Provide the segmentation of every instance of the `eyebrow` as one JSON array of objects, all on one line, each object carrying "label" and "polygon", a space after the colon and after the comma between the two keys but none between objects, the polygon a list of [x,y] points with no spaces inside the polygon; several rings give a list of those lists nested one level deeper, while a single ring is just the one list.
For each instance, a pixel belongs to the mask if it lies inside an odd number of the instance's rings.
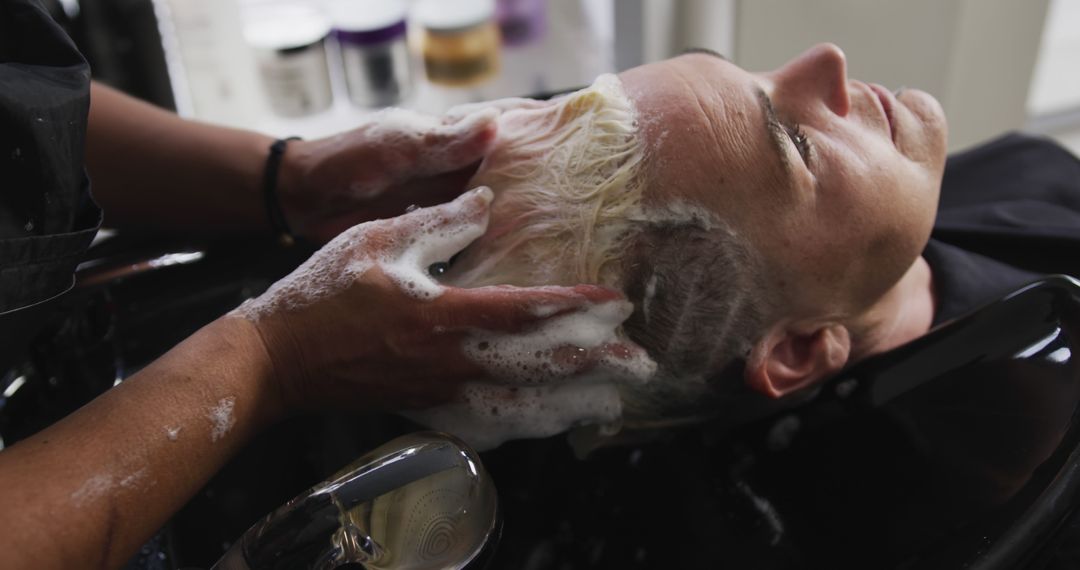
[{"label": "eyebrow", "polygon": [[[786,132],[776,113],[770,97],[759,85],[755,90],[755,95],[759,102],[762,115],[765,119],[765,129],[768,140],[783,169],[787,179],[793,178],[794,174],[787,150]],[[699,53],[715,57],[729,63],[733,63],[722,54],[712,49],[701,47],[690,47],[683,50],[680,55]]]},{"label": "eyebrow", "polygon": [[755,87],[755,93],[760,105],[762,114],[765,119],[764,125],[770,145],[777,156],[783,168],[788,179],[793,178],[793,172],[787,150],[785,130],[777,116],[770,97],[761,87]]},{"label": "eyebrow", "polygon": [[679,55],[695,54],[696,53],[709,55],[723,60],[730,63],[730,59],[719,52],[709,48],[701,47],[689,47],[682,50]]}]

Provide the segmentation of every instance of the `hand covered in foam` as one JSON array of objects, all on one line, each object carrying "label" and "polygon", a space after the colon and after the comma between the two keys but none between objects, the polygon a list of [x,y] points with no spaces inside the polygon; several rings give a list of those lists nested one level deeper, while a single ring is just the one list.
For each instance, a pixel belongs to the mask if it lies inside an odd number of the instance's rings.
[{"label": "hand covered in foam", "polygon": [[[492,187],[497,195],[488,232],[462,253],[444,279],[457,286],[470,287],[499,283],[522,285],[593,283],[622,287],[622,265],[634,221],[642,219],[642,186],[636,172],[644,154],[637,132],[636,111],[615,75],[603,75],[591,87],[550,101],[510,99],[457,107],[447,114],[465,117],[483,107],[499,111],[498,134],[472,182]],[[582,424],[616,425],[622,417],[624,394],[640,389],[640,383],[625,379],[649,376],[656,366],[646,359],[608,356],[608,364],[571,383],[507,387],[476,383],[468,385],[463,396],[450,405],[412,414],[415,419],[437,428],[453,432],[480,449],[493,447],[508,439],[549,436]],[[542,357],[546,351],[530,352],[529,347],[548,346],[557,339],[584,347],[618,343],[615,332],[632,311],[628,302],[591,308],[587,314],[565,315],[537,329],[529,340],[493,338],[468,344],[467,350],[479,356],[485,350],[514,354],[514,359],[501,361],[504,368],[527,366],[524,370],[537,370],[528,359]],[[623,374],[606,374],[620,365],[627,369]]]},{"label": "hand covered in foam", "polygon": [[[342,233],[261,296],[243,304],[233,313],[254,323],[274,363],[275,387],[287,409],[341,408],[395,410],[430,406],[450,399],[467,379],[535,385],[597,374],[642,382],[651,371],[648,359],[638,347],[615,338],[614,330],[629,313],[626,302],[615,291],[595,286],[525,288],[496,286],[467,289],[443,286],[427,273],[430,265],[447,260],[485,232],[492,192],[484,187],[441,206],[417,210],[397,218],[360,224]],[[572,322],[588,323],[595,334],[553,335]]]},{"label": "hand covered in foam", "polygon": [[[481,451],[493,448],[508,440],[551,436],[579,426],[599,424],[602,429],[618,425],[623,413],[619,385],[642,385],[656,372],[656,364],[637,346],[620,339],[617,328],[632,314],[632,304],[619,300],[599,303],[574,312],[561,313],[514,335],[479,330],[465,339],[465,352],[484,365],[493,376],[513,385],[472,382],[466,385],[460,396],[447,405],[407,414],[414,420],[440,430],[453,433]],[[536,309],[537,314],[555,314],[557,307],[540,305]]]},{"label": "hand covered in foam", "polygon": [[478,113],[495,111],[500,114],[512,111],[541,109],[550,106],[550,101],[519,97],[509,97],[501,99],[456,105],[445,112],[445,116],[452,120],[459,120]]},{"label": "hand covered in foam", "polygon": [[398,215],[411,205],[429,206],[450,200],[463,190],[476,164],[481,160],[494,137],[497,109],[477,109],[472,112],[436,117],[402,109],[391,108],[368,115],[363,123],[349,131],[328,138],[290,143],[283,158],[280,196],[287,220],[294,232],[321,241],[327,241],[356,223]]}]

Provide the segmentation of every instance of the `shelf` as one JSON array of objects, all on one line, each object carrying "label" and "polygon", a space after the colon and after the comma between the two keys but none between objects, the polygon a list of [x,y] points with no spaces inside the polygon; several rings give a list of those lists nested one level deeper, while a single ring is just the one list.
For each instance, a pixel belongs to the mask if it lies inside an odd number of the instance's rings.
[{"label": "shelf", "polygon": [[[348,100],[338,54],[331,38],[327,41],[334,101],[330,110],[301,118],[284,118],[273,115],[264,97],[252,51],[242,39],[240,9],[234,0],[154,0],[179,114],[200,120],[261,131],[274,136],[324,137],[354,127],[376,109],[357,108]],[[397,106],[437,114],[457,104],[569,89],[587,85],[599,74],[614,71],[613,0],[553,0],[548,3],[548,22],[546,35],[532,45],[502,48],[500,72],[487,83],[470,88],[450,88],[434,85],[424,79],[416,55],[412,55],[413,89]]]}]

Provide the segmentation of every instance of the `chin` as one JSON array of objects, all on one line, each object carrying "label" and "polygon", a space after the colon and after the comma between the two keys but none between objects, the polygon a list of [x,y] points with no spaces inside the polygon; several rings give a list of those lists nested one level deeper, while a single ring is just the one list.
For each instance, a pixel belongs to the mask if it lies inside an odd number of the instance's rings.
[{"label": "chin", "polygon": [[940,103],[931,94],[915,89],[908,89],[903,91],[897,99],[909,110],[915,119],[914,124],[909,124],[909,134],[904,139],[904,152],[909,158],[925,165],[936,173],[939,185],[943,171],[947,149],[947,139],[948,131],[946,118]]}]

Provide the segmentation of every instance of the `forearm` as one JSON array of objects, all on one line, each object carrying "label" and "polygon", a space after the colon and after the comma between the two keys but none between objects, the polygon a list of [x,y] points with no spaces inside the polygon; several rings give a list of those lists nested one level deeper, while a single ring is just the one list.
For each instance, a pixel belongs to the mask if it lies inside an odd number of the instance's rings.
[{"label": "forearm", "polygon": [[172,113],[137,100],[101,84],[94,83],[92,88],[86,159],[95,198],[106,212],[106,222],[109,226],[170,232],[224,234],[270,232],[261,191],[262,171],[272,138],[257,133],[184,120]]},{"label": "forearm", "polygon": [[60,422],[0,453],[0,504],[5,505],[0,520],[0,568],[114,568],[120,566],[240,448],[262,427],[281,415],[281,403],[273,386],[268,355],[252,325],[239,318],[223,318],[209,325],[148,367]]}]

